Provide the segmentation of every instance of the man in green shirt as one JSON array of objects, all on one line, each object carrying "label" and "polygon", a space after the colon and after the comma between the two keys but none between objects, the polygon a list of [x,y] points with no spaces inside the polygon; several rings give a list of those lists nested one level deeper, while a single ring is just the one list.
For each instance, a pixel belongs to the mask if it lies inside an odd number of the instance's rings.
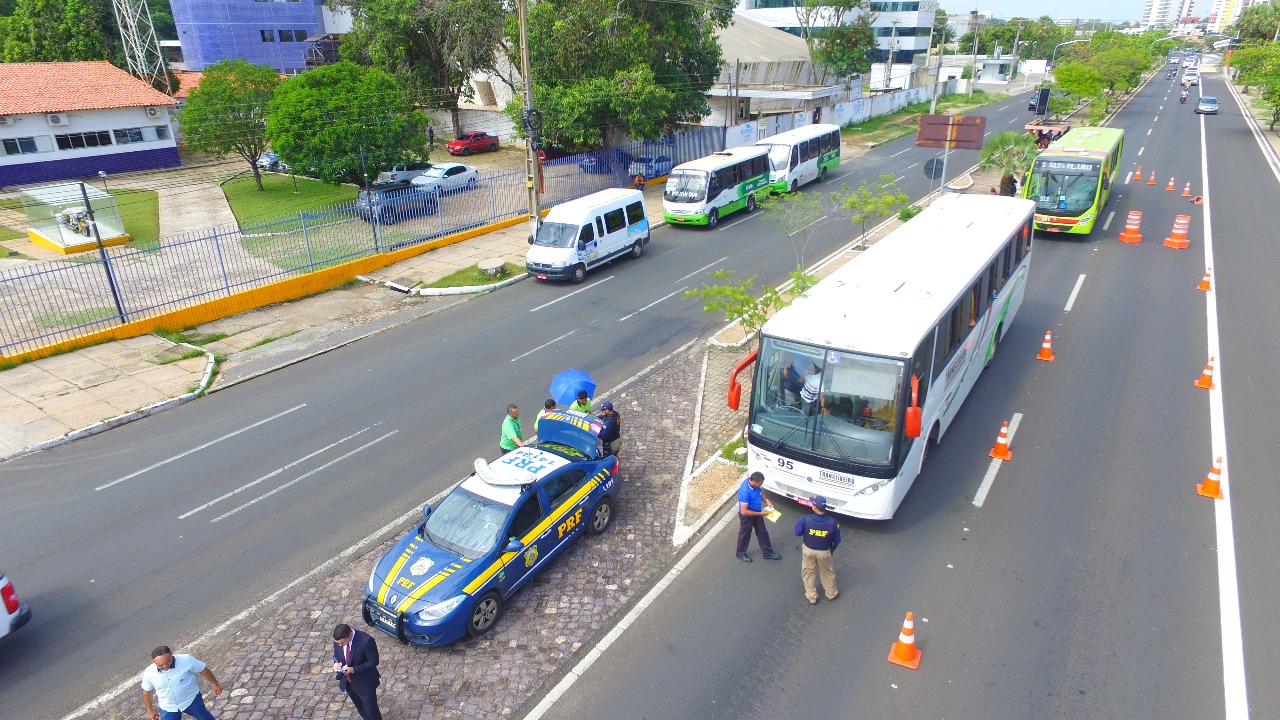
[{"label": "man in green shirt", "polygon": [[583,413],[590,414],[592,401],[585,390],[579,390],[577,394],[577,398],[575,402],[570,405],[569,409],[575,411]]},{"label": "man in green shirt", "polygon": [[521,422],[519,418],[519,408],[514,404],[509,404],[507,408],[507,415],[503,420],[501,432],[499,457],[519,447],[523,447]]}]

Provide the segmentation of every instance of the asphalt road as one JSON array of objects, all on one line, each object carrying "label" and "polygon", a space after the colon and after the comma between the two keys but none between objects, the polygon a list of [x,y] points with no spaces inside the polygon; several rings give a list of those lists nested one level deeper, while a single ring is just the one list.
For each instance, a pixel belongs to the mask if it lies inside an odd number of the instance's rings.
[{"label": "asphalt road", "polygon": [[[1159,75],[1122,111],[1116,124],[1128,131],[1123,168],[1156,172],[1157,184],[1122,183],[1108,208],[1109,226],[1087,239],[1039,239],[1026,301],[1000,350],[892,522],[844,522],[845,541],[836,555],[841,597],[808,607],[799,584],[799,544],[791,529],[803,509],[783,501],[784,516],[770,529],[783,561],[740,563],[731,556],[737,522],[731,519],[647,611],[560,697],[547,716],[631,718],[697,718],[817,716],[896,718],[1248,718],[1231,642],[1229,546],[1218,533],[1227,505],[1195,495],[1215,452],[1209,392],[1194,387],[1213,328],[1205,294],[1193,290],[1204,270],[1205,209],[1179,196],[1185,181],[1211,201],[1229,447],[1249,705],[1255,718],[1280,715],[1274,684],[1277,656],[1274,546],[1277,493],[1265,469],[1274,454],[1275,384],[1266,381],[1275,362],[1277,297],[1266,275],[1277,258],[1264,208],[1276,205],[1277,185],[1232,100],[1218,117],[1195,117],[1193,103],[1179,105],[1176,86]],[[983,507],[973,504],[1000,421],[1023,416],[1012,444],[1013,460],[1002,465]],[[907,611],[913,611],[922,664],[915,672],[886,662]],[[1192,215],[1190,251],[1162,248],[1177,213]],[[1128,210],[1144,212],[1140,246],[1115,241]],[[1054,363],[1033,360],[1046,328],[1054,331]],[[1209,75],[1204,92],[1230,97],[1218,75]],[[1207,172],[1199,150],[1207,142]],[[1172,175],[1178,193],[1164,190]]]},{"label": "asphalt road", "polygon": [[[682,295],[721,266],[775,285],[795,266],[795,248],[757,213],[730,217],[713,231],[659,228],[643,259],[619,261],[593,272],[581,286],[528,282],[473,300],[182,407],[81,441],[0,465],[0,562],[33,608],[33,622],[0,646],[0,714],[8,720],[62,716],[140,671],[154,645],[180,647],[359,541],[463,476],[476,456],[494,456],[499,424],[507,402],[520,404],[531,419],[553,374],[569,366],[588,370],[608,389],[724,321]],[[938,151],[915,148],[909,136],[848,162],[818,191],[891,172],[914,199],[929,190],[919,165]],[[809,263],[853,239],[848,221],[832,221],[815,229],[804,254]],[[992,114],[1002,124],[1018,128],[1027,118],[1023,100],[1010,100]],[[952,153],[951,175],[975,162],[977,152]]]}]

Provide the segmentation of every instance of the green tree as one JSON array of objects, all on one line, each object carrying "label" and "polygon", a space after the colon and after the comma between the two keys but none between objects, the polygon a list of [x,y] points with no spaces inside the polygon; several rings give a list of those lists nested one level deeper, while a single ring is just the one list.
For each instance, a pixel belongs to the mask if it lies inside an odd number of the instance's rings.
[{"label": "green tree", "polygon": [[1243,10],[1235,22],[1227,28],[1224,32],[1238,37],[1245,41],[1253,39],[1267,41],[1273,41],[1280,32],[1280,8],[1272,3],[1254,5]]},{"label": "green tree", "polygon": [[[556,141],[569,146],[593,146],[602,144],[609,138],[611,128],[619,128],[632,137],[656,138],[660,135],[664,121],[676,111],[674,94],[655,80],[651,69],[637,66],[634,70],[619,71],[609,78],[593,78],[571,85],[558,85],[539,92],[539,109],[545,116],[558,118]],[[514,102],[506,109],[518,126],[523,104]]]},{"label": "green tree", "polygon": [[819,192],[791,192],[766,196],[758,201],[765,220],[787,236],[791,243],[796,263],[795,269],[791,274],[793,281],[791,291],[792,297],[802,295],[816,283],[816,276],[805,274],[806,264],[805,253],[814,233],[823,221],[835,214],[836,207],[832,196]]},{"label": "green tree", "polygon": [[419,105],[452,109],[455,113],[459,101],[469,99],[472,92],[468,79],[476,72],[492,71],[502,46],[506,4],[483,0],[333,0],[334,6],[351,10],[353,29],[343,39],[341,54],[344,59],[379,68],[396,77]]},{"label": "green tree", "polygon": [[1082,99],[1093,99],[1100,98],[1103,87],[1103,78],[1098,71],[1080,62],[1072,61],[1060,64],[1053,71],[1055,85],[1062,91]]},{"label": "green tree", "polygon": [[787,302],[778,290],[768,285],[762,286],[759,297],[755,296],[755,285],[758,275],[753,275],[744,280],[733,281],[734,270],[720,269],[711,274],[720,284],[713,285],[705,283],[700,287],[686,291],[684,298],[701,300],[707,313],[722,313],[729,322],[739,322],[747,339],[755,337],[770,316]]},{"label": "green tree", "polygon": [[820,37],[813,52],[813,59],[831,70],[836,77],[844,79],[847,87],[853,76],[866,74],[870,71],[878,48],[872,25],[872,16],[868,13],[861,13],[852,24],[829,28]]},{"label": "green tree", "polygon": [[847,183],[842,183],[841,193],[833,193],[833,198],[839,206],[853,213],[851,219],[854,225],[861,227],[862,242],[865,244],[872,223],[877,219],[891,215],[900,207],[910,203],[910,198],[899,189],[892,174],[882,174],[877,181],[870,183],[864,177],[857,188],[850,188]]},{"label": "green tree", "polygon": [[9,24],[9,34],[5,43],[4,62],[14,62],[110,60],[118,66],[123,65],[123,55],[110,0],[18,0]]},{"label": "green tree", "polygon": [[1140,82],[1143,71],[1151,66],[1151,58],[1128,48],[1111,48],[1095,53],[1088,64],[1098,72],[1104,85],[1111,91],[1126,91]]},{"label": "green tree", "polygon": [[268,107],[280,82],[279,74],[272,68],[253,64],[241,59],[221,61],[205,69],[200,84],[191,91],[179,119],[185,143],[195,150],[219,156],[236,155],[242,158],[252,171],[259,190],[264,189],[256,161],[267,148],[266,124]]},{"label": "green tree", "polygon": [[160,40],[174,40],[178,39],[175,22],[169,0],[147,0],[148,8],[153,26]]},{"label": "green tree", "polygon": [[[715,33],[732,21],[733,0],[661,3],[642,0],[544,0],[530,5],[528,13],[528,33],[536,106],[540,108],[554,96],[600,106],[600,102],[589,89],[571,96],[566,88],[647,68],[656,82],[672,95],[663,117],[642,118],[614,116],[599,118],[600,126],[627,126],[646,139],[656,139],[660,132],[640,132],[646,128],[660,129],[668,122],[697,120],[709,111],[706,93],[721,74],[722,54]],[[553,112],[544,112],[543,136],[549,141],[571,143],[578,132],[577,119],[588,113],[572,110],[562,102]],[[513,66],[518,68],[518,27],[514,17],[506,19],[507,52]],[[655,113],[660,104],[648,103]]]},{"label": "green tree", "polygon": [[269,105],[267,119],[267,140],[283,161],[296,167],[314,168],[315,175],[328,182],[359,182],[366,179],[365,175],[424,153],[426,116],[411,106],[393,76],[377,68],[364,68],[348,61],[319,67],[281,82]]},{"label": "green tree", "polygon": [[0,0],[0,17],[5,17],[13,15],[17,4],[17,0]]},{"label": "green tree", "polygon": [[1001,173],[1000,194],[1012,197],[1016,192],[1015,175],[1025,172],[1030,166],[1037,154],[1034,137],[1026,133],[1006,130],[991,136],[983,146],[978,165],[979,169],[998,169]]},{"label": "green tree", "polygon": [[946,11],[940,7],[935,10],[935,16],[932,28],[933,46],[936,47],[941,46],[944,35],[949,35],[951,34],[948,28],[948,15]]}]

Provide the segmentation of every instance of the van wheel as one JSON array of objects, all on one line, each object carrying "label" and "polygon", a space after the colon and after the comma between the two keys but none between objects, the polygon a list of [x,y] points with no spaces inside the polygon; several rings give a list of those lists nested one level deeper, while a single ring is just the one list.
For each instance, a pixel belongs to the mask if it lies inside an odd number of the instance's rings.
[{"label": "van wheel", "polygon": [[756,207],[756,201],[755,196],[756,195],[752,194],[748,196],[746,207],[746,212],[750,213],[754,211]]},{"label": "van wheel", "polygon": [[707,225],[708,229],[713,229],[717,226],[718,222],[718,214],[717,210],[713,208],[708,214],[708,218]]},{"label": "van wheel", "polygon": [[575,284],[581,283],[585,279],[586,269],[585,265],[581,264],[575,266],[572,272],[571,281]]},{"label": "van wheel", "polygon": [[643,244],[641,241],[637,241],[633,246],[630,254],[633,259],[639,259],[643,254]]}]

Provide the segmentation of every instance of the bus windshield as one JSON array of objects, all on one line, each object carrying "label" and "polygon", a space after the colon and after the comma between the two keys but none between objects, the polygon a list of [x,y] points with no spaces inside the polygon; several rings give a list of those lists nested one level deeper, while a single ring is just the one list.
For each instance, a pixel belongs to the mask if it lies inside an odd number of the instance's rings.
[{"label": "bus windshield", "polygon": [[792,147],[789,145],[777,144],[769,144],[769,158],[772,171],[784,171],[789,170],[792,153]]},{"label": "bus windshield", "polygon": [[707,172],[695,170],[673,170],[669,175],[664,192],[664,199],[673,202],[687,203],[694,202],[700,202],[705,199],[708,182]]},{"label": "bus windshield", "polygon": [[1096,199],[1101,171],[1101,163],[1072,160],[1041,159],[1036,161],[1032,173],[1028,178],[1028,197],[1036,202],[1036,212],[1057,216],[1070,217],[1080,216],[1092,208]]},{"label": "bus windshield", "polygon": [[787,448],[820,455],[846,468],[855,464],[888,466],[892,464],[905,365],[901,361],[828,349],[769,337],[762,339],[752,398],[750,428],[766,449],[781,453]]},{"label": "bus windshield", "polygon": [[563,248],[569,248],[574,247],[579,235],[580,227],[573,225],[556,222],[545,222],[538,227],[534,245]]}]

